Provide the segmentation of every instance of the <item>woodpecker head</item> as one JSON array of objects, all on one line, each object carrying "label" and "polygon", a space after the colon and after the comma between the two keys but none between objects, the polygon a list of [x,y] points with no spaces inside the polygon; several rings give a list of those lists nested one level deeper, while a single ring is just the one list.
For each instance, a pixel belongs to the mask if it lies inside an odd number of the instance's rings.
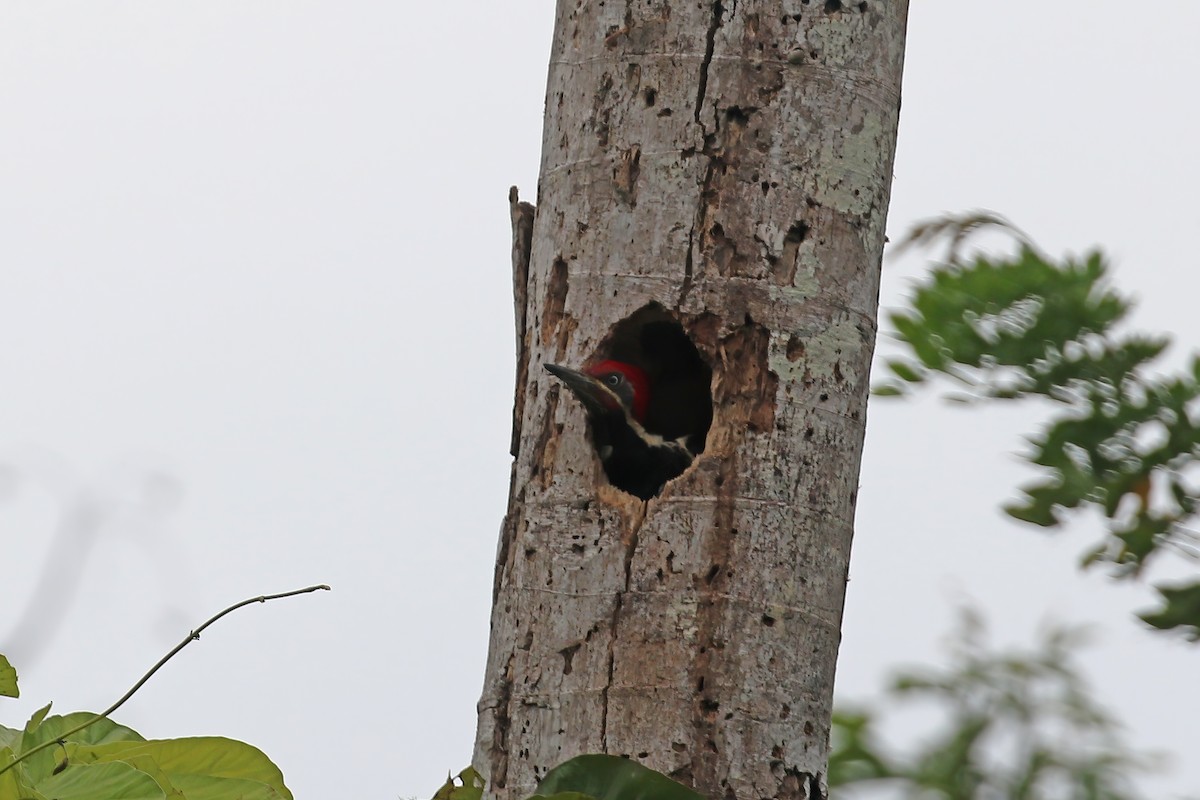
[{"label": "woodpecker head", "polygon": [[581,371],[551,364],[544,364],[546,369],[565,383],[584,405],[589,414],[602,415],[623,412],[639,424],[644,422],[650,396],[649,381],[645,372],[635,365],[607,359]]},{"label": "woodpecker head", "polygon": [[548,371],[563,381],[584,406],[589,421],[590,437],[610,484],[645,501],[657,495],[666,483],[682,474],[693,461],[695,453],[688,448],[685,438],[665,439],[659,433],[648,431],[644,426],[651,410],[650,382],[644,369],[626,362],[606,360],[580,371],[552,364],[544,365]]}]

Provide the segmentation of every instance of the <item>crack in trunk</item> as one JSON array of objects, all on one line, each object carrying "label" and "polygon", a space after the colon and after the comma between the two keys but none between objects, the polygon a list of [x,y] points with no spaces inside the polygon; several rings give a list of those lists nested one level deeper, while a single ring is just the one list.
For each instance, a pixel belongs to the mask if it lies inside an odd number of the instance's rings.
[{"label": "crack in trunk", "polygon": [[676,308],[681,309],[690,293],[693,283],[694,261],[693,251],[696,226],[694,221],[688,233],[688,244],[685,257],[684,271],[684,275]]},{"label": "crack in trunk", "polygon": [[694,119],[700,126],[702,131],[707,132],[701,118],[702,110],[707,91],[708,75],[715,49],[715,39],[717,31],[721,26],[724,8],[720,0],[715,0],[712,7],[712,16],[706,33],[705,48],[705,54],[701,64],[699,77],[697,98],[694,113]]},{"label": "crack in trunk", "polygon": [[646,502],[641,503],[641,513],[629,521],[629,531],[623,559],[624,575],[624,584],[622,589],[617,593],[611,618],[607,657],[607,673],[606,682],[601,694],[601,709],[600,732],[601,752],[608,753],[607,728],[609,705],[609,691],[612,687],[615,673],[615,645],[617,638],[617,629],[625,595],[629,592],[632,582],[632,565],[639,541],[639,533],[646,516]]}]

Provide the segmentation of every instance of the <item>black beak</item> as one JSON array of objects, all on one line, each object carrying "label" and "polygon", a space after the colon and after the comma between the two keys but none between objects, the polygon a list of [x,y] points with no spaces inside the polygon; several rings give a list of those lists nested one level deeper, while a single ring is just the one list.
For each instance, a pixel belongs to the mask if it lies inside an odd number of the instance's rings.
[{"label": "black beak", "polygon": [[614,407],[619,407],[619,399],[605,386],[600,381],[585,373],[555,364],[543,364],[545,369],[563,382],[582,403],[589,413],[601,414]]}]

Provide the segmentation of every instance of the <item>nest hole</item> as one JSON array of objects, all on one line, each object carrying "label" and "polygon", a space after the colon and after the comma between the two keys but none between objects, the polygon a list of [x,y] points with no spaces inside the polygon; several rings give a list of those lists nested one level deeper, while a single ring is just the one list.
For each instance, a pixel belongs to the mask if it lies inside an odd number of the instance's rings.
[{"label": "nest hole", "polygon": [[646,373],[651,389],[643,426],[647,431],[668,440],[681,440],[695,456],[703,452],[713,417],[712,369],[679,321],[658,303],[650,303],[615,324],[589,361],[593,363],[609,359],[637,365]]}]

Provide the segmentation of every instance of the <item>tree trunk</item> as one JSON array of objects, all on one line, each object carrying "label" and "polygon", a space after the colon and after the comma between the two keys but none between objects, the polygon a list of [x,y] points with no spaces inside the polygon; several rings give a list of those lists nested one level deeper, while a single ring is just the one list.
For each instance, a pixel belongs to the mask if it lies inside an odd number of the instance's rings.
[{"label": "tree trunk", "polygon": [[[899,103],[907,1],[729,0],[722,2],[560,0],[550,63],[538,206],[512,202],[519,352],[512,487],[498,553],[490,647],[474,758],[494,797],[524,798],[549,768],[580,752],[629,755],[715,798],[823,798],[833,682],[851,541]],[[712,368],[713,420],[703,455],[658,497],[645,502],[609,486],[588,438],[583,409],[541,367],[545,362],[580,366],[605,354],[616,324],[646,308],[677,319]]]}]

